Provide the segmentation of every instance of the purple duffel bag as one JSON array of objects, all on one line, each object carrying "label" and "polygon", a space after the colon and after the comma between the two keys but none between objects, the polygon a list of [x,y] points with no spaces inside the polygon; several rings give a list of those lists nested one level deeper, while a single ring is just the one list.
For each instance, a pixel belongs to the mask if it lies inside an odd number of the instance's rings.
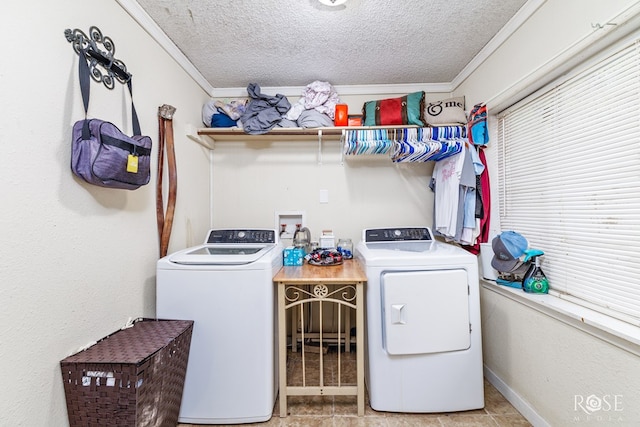
[{"label": "purple duffel bag", "polygon": [[133,101],[131,75],[126,81],[131,97],[132,124],[134,135],[130,137],[121,132],[119,128],[109,122],[98,119],[90,119],[86,118],[89,103],[90,91],[90,78],[85,49],[81,49],[79,57],[79,79],[85,114],[85,119],[77,121],[73,126],[72,137],[71,170],[74,174],[88,183],[104,187],[122,189],[134,190],[150,182],[150,160],[152,141],[150,137],[141,135],[139,122]]},{"label": "purple duffel bag", "polygon": [[73,126],[71,168],[74,174],[89,183],[104,187],[134,190],[148,183],[150,179],[150,159],[152,142],[150,137],[140,135],[128,136],[124,134],[113,124],[99,119],[78,120]]}]

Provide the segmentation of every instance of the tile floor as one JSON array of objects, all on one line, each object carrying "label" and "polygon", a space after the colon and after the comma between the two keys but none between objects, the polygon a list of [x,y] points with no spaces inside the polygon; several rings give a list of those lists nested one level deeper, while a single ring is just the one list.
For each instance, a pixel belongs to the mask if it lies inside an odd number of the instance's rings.
[{"label": "tile floor", "polygon": [[[362,418],[357,416],[356,396],[289,396],[288,401],[288,418],[279,418],[279,401],[275,404],[273,417],[268,421],[250,425],[266,427],[291,426],[317,427],[364,426],[384,426],[388,427],[407,426],[426,426],[451,427],[466,426],[519,427],[532,425],[485,379],[485,408],[476,410],[452,413],[413,414],[377,412],[368,405],[368,397],[365,396],[365,414]],[[293,353],[289,350],[288,365],[288,384],[293,385],[302,385],[302,365],[300,352]],[[355,352],[350,353],[341,353],[342,384],[355,384]],[[317,385],[319,381],[319,354],[306,352],[304,357],[307,362],[306,373],[307,384]],[[338,373],[337,353],[330,349],[325,358],[324,375],[325,385],[334,384]],[[191,427],[191,424],[179,424],[178,427]]]}]

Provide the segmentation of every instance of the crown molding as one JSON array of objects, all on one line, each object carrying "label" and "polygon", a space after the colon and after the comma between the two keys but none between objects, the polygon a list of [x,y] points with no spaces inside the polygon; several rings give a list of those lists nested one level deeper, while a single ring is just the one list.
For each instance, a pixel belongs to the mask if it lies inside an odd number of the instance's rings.
[{"label": "crown molding", "polygon": [[[337,92],[343,95],[382,95],[404,93],[409,93],[422,90],[433,93],[452,93],[467,78],[527,20],[547,0],[528,0],[514,16],[464,68],[451,82],[437,83],[421,83],[381,85],[342,85],[334,86]],[[134,0],[116,0],[119,5],[170,55],[200,87],[212,97],[247,97],[246,87],[238,88],[216,88],[211,85],[182,52],[138,3]],[[300,96],[305,86],[284,86],[282,87],[262,87],[263,92],[278,93],[288,96]]]},{"label": "crown molding", "polygon": [[205,92],[210,93],[213,91],[213,87],[196,68],[190,61],[140,5],[134,0],[116,0],[119,5],[164,49],[186,72]]},{"label": "crown molding", "polygon": [[[386,85],[382,84],[376,85],[335,85],[334,88],[341,96],[354,95],[392,95],[402,93],[410,93],[420,91],[431,92],[429,93],[451,92],[451,87],[450,83],[439,83],[435,84],[396,84]],[[226,98],[247,97],[247,87],[236,87],[234,88],[214,88],[210,95],[214,98]],[[285,96],[300,96],[303,92],[306,86],[274,86],[272,87],[261,87],[262,93],[274,93],[281,94]]]},{"label": "crown molding", "polygon": [[528,0],[507,23],[481,50],[462,70],[450,83],[454,91],[457,88],[487,59],[525,22],[548,0]]}]

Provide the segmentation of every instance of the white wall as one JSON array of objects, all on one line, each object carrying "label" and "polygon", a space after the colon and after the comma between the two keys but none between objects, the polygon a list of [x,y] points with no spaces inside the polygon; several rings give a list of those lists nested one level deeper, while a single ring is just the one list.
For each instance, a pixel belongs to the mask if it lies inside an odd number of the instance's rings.
[{"label": "white wall", "polygon": [[[640,368],[640,358],[572,326],[482,287],[481,300],[484,362],[491,374],[498,377],[498,389],[503,382],[508,388],[507,395],[516,398],[514,403],[526,416],[530,407],[536,415],[530,420],[542,426],[545,421],[551,426],[584,425],[602,426],[606,425],[631,426],[640,423]],[[588,413],[583,408],[589,396],[605,400],[601,410]],[[606,406],[617,401],[617,408]]]},{"label": "white wall", "polygon": [[[0,19],[0,41],[4,58],[0,65],[0,97],[4,106],[0,121],[2,204],[0,223],[2,231],[0,304],[0,374],[5,386],[0,389],[0,424],[16,426],[66,425],[66,412],[58,362],[79,347],[119,328],[129,317],[154,316],[155,265],[157,250],[154,183],[133,192],[88,186],[72,176],[69,167],[71,124],[83,115],[77,80],[77,57],[63,35],[64,29],[99,27],[116,43],[116,54],[134,75],[134,94],[143,132],[157,140],[157,106],[166,103],[176,106],[175,128],[179,175],[178,203],[170,252],[200,242],[209,226],[209,195],[214,197],[213,226],[274,226],[274,210],[304,210],[315,238],[323,228],[333,228],[337,236],[358,240],[361,228],[370,226],[431,224],[432,195],[426,187],[433,165],[393,165],[387,160],[349,159],[342,166],[336,141],[324,145],[322,166],[318,164],[316,143],[218,143],[214,152],[213,189],[209,190],[209,152],[186,138],[185,125],[200,123],[200,107],[208,96],[111,0],[22,1],[5,4]],[[573,394],[608,392],[625,395],[625,419],[635,424],[640,420],[639,399],[629,372],[636,372],[639,358],[483,290],[485,363],[554,426],[571,422]],[[468,107],[479,101],[494,100],[490,108],[504,103],[546,71],[539,68],[592,31],[591,23],[605,23],[633,0],[548,0],[531,20],[455,92],[466,95]],[[120,112],[129,103],[123,86],[109,92],[93,82],[91,116],[111,119],[127,131],[131,131],[127,112]],[[520,364],[539,351],[549,364]],[[329,204],[319,204],[319,189],[329,189]],[[351,112],[360,109],[363,99],[347,99]]]},{"label": "white wall", "polygon": [[[77,73],[78,57],[64,36],[64,30],[77,28],[87,32],[95,24],[115,42],[117,56],[134,76],[134,95],[143,133],[153,137],[153,169],[157,162],[157,107],[167,102],[178,108],[174,119],[179,176],[178,202],[170,251],[200,242],[209,225],[209,152],[185,137],[185,123],[199,123],[201,105],[208,97],[113,0],[57,0],[25,0],[6,2],[0,15],[0,98],[4,107],[0,119],[0,174],[1,178],[0,313],[0,426],[62,426],[68,424],[59,362],[73,351],[122,327],[129,317],[155,316],[155,264],[158,254],[155,206],[155,172],[149,185],[135,191],[103,189],[80,182],[70,171],[71,125],[83,116]],[[127,95],[121,83],[111,92],[93,81],[89,116],[110,119],[127,132],[131,132]]]},{"label": "white wall", "polygon": [[[640,422],[639,357],[584,332],[488,290],[481,289],[484,359],[485,366],[507,386],[520,403],[531,406],[538,417],[537,422],[557,426],[577,424],[594,425],[636,425]],[[488,103],[489,112],[494,114],[546,83],[576,61],[586,59],[596,47],[601,46],[623,33],[637,28],[637,23],[612,26],[603,25],[608,22],[621,22],[614,17],[638,1],[624,0],[601,1],[595,0],[547,0],[534,15],[466,80],[455,92],[466,95],[468,105],[484,101]],[[600,398],[606,395],[620,395],[622,412],[596,412],[590,416],[574,406],[574,399],[593,395]],[[492,140],[487,151],[492,185],[497,186],[495,140],[495,117],[490,117]],[[492,233],[499,233],[497,190],[492,195]],[[595,30],[591,25],[600,23],[606,30]],[[611,33],[603,39],[605,31]]]},{"label": "white wall", "polygon": [[[215,227],[253,226],[258,227],[275,227],[275,212],[288,211],[304,211],[307,225],[312,233],[312,239],[317,241],[323,229],[332,229],[336,238],[351,238],[355,244],[360,238],[362,228],[389,226],[432,226],[433,194],[428,187],[434,162],[410,164],[393,164],[388,155],[341,157],[341,148],[338,139],[324,137],[320,156],[318,140],[269,142],[268,141],[216,142],[213,152],[213,207],[212,220]],[[348,104],[350,114],[361,114],[364,101],[406,95],[390,93],[372,96],[355,95],[341,96],[341,101]],[[428,93],[427,100],[445,99],[451,95],[445,93]],[[329,203],[320,203],[320,190],[328,190]],[[288,96],[291,103],[297,102],[298,96]]]}]

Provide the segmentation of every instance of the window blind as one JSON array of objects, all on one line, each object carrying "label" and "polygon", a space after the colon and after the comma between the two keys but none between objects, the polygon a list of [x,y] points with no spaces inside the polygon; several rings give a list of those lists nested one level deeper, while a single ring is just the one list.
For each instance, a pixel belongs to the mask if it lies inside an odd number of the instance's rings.
[{"label": "window blind", "polygon": [[615,47],[587,68],[531,96],[498,115],[498,170],[501,226],[503,230],[515,230],[528,238],[531,247],[545,251],[542,267],[549,280],[551,288],[558,296],[571,299],[635,324],[640,324],[640,40]]}]

